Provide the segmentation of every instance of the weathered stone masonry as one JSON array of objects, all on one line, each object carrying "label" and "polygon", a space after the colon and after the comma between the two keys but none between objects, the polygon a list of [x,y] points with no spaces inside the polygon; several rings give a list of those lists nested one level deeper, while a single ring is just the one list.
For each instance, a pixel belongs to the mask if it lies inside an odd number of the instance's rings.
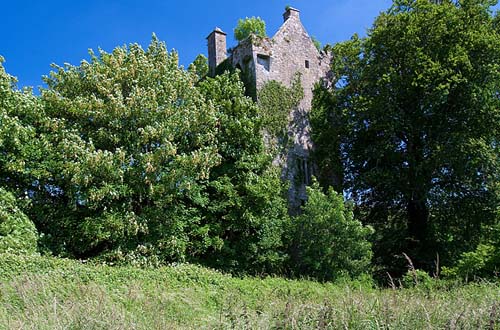
[{"label": "weathered stone masonry", "polygon": [[310,153],[313,147],[310,135],[310,127],[307,115],[311,108],[314,85],[328,75],[331,58],[329,54],[318,51],[301,22],[298,9],[288,8],[283,15],[284,23],[272,38],[259,38],[252,36],[241,42],[233,49],[231,55],[227,58],[226,41],[226,34],[217,27],[207,38],[210,74],[215,75],[217,66],[223,63],[239,69],[246,73],[250,79],[250,84],[247,88],[256,91],[268,81],[275,80],[290,86],[296,73],[300,73],[304,96],[299,106],[290,113],[290,123],[288,129],[289,138],[292,142],[285,161],[283,174],[291,183],[289,197],[292,209],[296,209],[306,199],[305,186],[309,183],[314,167],[310,160]]}]

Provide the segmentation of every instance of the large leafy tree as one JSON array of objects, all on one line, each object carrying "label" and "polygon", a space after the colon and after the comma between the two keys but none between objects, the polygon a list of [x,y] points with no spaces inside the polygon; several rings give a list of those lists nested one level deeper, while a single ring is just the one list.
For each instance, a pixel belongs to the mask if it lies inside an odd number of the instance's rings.
[{"label": "large leafy tree", "polygon": [[132,253],[160,255],[163,260],[183,260],[189,247],[189,236],[200,217],[194,206],[199,202],[200,188],[198,182],[209,177],[210,169],[221,161],[215,143],[217,119],[215,107],[203,97],[195,85],[195,76],[179,67],[176,53],[168,53],[164,45],[154,37],[148,48],[144,50],[136,44],[115,49],[111,54],[101,51],[96,55],[92,53],[90,62],[84,61],[78,66],[67,65],[57,68],[46,80],[48,87],[42,91],[41,98],[51,124],[41,129],[47,137],[51,149],[42,165],[49,173],[40,185],[43,189],[35,196],[36,221],[50,248],[81,257],[88,257],[112,251],[115,256]]},{"label": "large leafy tree", "polygon": [[[458,253],[474,246],[481,234],[482,226],[494,221],[498,197],[498,142],[500,125],[500,36],[490,9],[495,2],[484,0],[437,1],[421,0],[397,0],[389,10],[378,17],[366,38],[361,40],[356,37],[333,48],[335,80],[331,89],[319,91],[313,119],[320,160],[326,162],[336,178],[342,178],[343,188],[357,203],[359,212],[367,223],[374,223],[379,239],[375,250],[379,263],[392,264],[402,252],[407,252],[419,266],[430,266],[438,251],[447,256],[448,261]],[[325,143],[328,135],[332,135],[336,143],[332,145]]]}]

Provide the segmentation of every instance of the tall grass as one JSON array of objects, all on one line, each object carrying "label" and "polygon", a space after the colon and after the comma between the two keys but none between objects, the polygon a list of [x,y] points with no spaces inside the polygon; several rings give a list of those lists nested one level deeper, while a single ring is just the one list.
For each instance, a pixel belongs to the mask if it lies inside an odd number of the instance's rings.
[{"label": "tall grass", "polygon": [[500,329],[500,286],[490,283],[404,289],[374,289],[368,281],[348,282],[341,284],[324,284],[308,281],[295,281],[277,278],[237,278],[204,268],[191,265],[180,265],[155,269],[143,269],[84,264],[74,261],[40,257],[24,257],[0,255],[0,329]]}]

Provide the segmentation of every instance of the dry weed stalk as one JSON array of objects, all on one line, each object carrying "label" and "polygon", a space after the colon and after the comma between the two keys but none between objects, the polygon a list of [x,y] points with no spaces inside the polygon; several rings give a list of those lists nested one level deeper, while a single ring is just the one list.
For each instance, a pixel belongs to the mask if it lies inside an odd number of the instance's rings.
[{"label": "dry weed stalk", "polygon": [[411,259],[407,254],[403,252],[404,257],[405,257],[408,262],[408,266],[410,271],[411,271],[414,279],[415,285],[417,285],[418,287],[419,284],[417,275],[416,270]]}]

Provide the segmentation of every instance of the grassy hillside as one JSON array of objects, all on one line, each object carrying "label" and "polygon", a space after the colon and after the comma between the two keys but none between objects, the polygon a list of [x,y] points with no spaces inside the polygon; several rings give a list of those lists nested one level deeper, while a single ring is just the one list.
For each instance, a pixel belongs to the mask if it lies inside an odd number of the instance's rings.
[{"label": "grassy hillside", "polygon": [[237,278],[193,265],[178,265],[156,269],[143,269],[84,264],[76,261],[42,257],[24,257],[0,254],[0,329],[195,329],[348,329],[439,329],[500,328],[500,291],[498,285],[487,283],[452,287],[387,290],[374,289],[367,283],[324,284],[308,281],[294,281],[277,278]]}]

